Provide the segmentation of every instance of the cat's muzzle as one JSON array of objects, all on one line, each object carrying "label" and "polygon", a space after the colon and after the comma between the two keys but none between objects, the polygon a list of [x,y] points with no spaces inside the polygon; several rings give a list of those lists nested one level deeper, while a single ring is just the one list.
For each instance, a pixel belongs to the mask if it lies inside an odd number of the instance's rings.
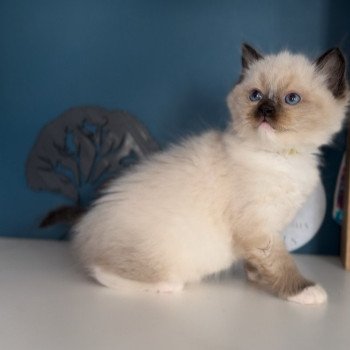
[{"label": "cat's muzzle", "polygon": [[260,118],[274,118],[276,115],[276,105],[274,101],[270,99],[261,100],[257,107],[256,114],[257,117]]},{"label": "cat's muzzle", "polygon": [[266,123],[270,124],[275,121],[275,120],[277,116],[276,105],[274,101],[270,99],[265,99],[260,101],[257,107],[255,114],[255,116],[259,123],[268,122]]}]

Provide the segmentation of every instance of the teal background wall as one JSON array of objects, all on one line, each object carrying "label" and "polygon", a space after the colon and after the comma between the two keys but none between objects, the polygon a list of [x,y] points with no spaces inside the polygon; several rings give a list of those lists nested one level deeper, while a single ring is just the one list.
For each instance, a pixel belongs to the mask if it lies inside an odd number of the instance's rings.
[{"label": "teal background wall", "polygon": [[[185,134],[198,131],[209,126],[223,126],[228,115],[225,103],[226,95],[238,77],[240,69],[240,45],[242,41],[248,41],[266,53],[286,48],[295,51],[301,51],[315,57],[331,46],[350,47],[348,17],[350,5],[347,1],[313,0],[260,1],[158,0],[109,1],[105,0],[62,0],[58,1],[30,0],[1,0],[0,5],[0,198],[0,234],[21,237],[61,237],[63,228],[39,230],[36,225],[47,211],[67,202],[62,196],[45,193],[34,193],[25,185],[24,164],[29,151],[41,127],[68,108],[81,105],[100,105],[111,109],[118,108],[127,110],[138,117],[149,129],[158,142],[163,146]],[[329,219],[324,232],[302,250],[323,253],[337,253],[339,244],[339,228]],[[322,176],[332,190],[345,135],[339,137],[335,148],[326,150],[328,169]]]}]

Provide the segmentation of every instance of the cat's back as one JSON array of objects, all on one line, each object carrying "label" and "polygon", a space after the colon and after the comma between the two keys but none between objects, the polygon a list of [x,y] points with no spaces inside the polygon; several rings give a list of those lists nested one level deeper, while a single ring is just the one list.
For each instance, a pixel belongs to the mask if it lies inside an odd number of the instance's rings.
[{"label": "cat's back", "polygon": [[200,135],[188,138],[178,144],[171,146],[167,150],[156,154],[129,171],[126,175],[111,182],[105,192],[103,198],[111,197],[118,198],[124,198],[124,194],[128,193],[130,199],[131,192],[140,198],[148,198],[153,201],[160,197],[165,198],[170,201],[175,195],[180,196],[184,194],[187,198],[190,194],[195,195],[201,193],[206,189],[210,189],[214,190],[216,186],[220,186],[227,172],[226,163],[226,154],[224,145],[222,141],[222,133],[218,131],[210,131]]},{"label": "cat's back", "polygon": [[110,183],[105,192],[94,204],[92,208],[76,227],[76,231],[82,232],[103,231],[111,231],[124,225],[128,227],[128,230],[139,231],[139,227],[143,226],[156,225],[161,226],[195,224],[195,218],[200,218],[197,220],[219,222],[229,200],[230,175],[227,166],[227,157],[221,133],[217,131],[210,131],[198,136],[192,137],[177,145],[172,146],[167,150],[154,155],[149,159],[137,165],[126,174]]},{"label": "cat's back", "polygon": [[166,151],[155,155],[138,165],[123,176],[111,182],[103,195],[75,227],[74,245],[85,265],[110,251],[116,256],[121,253],[121,247],[131,247],[143,256],[155,255],[163,262],[176,266],[180,260],[194,263],[190,269],[187,262],[178,267],[195,279],[203,272],[210,273],[229,265],[232,260],[229,225],[224,217],[229,201],[229,177],[225,149],[220,132],[212,131],[188,139],[178,145],[173,146]]}]

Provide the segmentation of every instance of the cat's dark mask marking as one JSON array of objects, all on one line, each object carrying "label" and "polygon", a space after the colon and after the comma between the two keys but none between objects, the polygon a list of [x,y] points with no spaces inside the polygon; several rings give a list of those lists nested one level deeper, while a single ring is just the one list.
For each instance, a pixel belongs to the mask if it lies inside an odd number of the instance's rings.
[{"label": "cat's dark mask marking", "polygon": [[327,78],[327,83],[328,87],[332,93],[335,98],[342,98],[347,90],[346,73],[346,62],[344,56],[339,48],[334,48],[327,51],[322,55],[315,61],[317,71],[323,73]]},{"label": "cat's dark mask marking", "polygon": [[277,108],[276,104],[273,100],[269,99],[262,99],[257,106],[255,113],[255,117],[259,119],[262,118],[275,119],[277,115]]}]

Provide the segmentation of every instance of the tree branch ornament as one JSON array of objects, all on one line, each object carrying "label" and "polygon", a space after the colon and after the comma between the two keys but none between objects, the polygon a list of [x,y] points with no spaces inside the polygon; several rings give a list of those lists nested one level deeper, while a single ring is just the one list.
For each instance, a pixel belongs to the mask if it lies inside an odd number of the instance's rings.
[{"label": "tree branch ornament", "polygon": [[[118,176],[124,169],[159,149],[158,145],[151,136],[146,128],[135,118],[125,111],[117,110],[110,111],[101,107],[77,107],[68,110],[42,128],[29,154],[26,165],[26,177],[29,187],[35,191],[46,191],[59,193],[71,200],[75,212],[81,213],[80,209],[86,206],[95,197],[98,190],[109,178]],[[67,206],[54,211],[56,215],[60,211],[67,211]],[[44,222],[52,212],[44,220],[40,226],[47,226]],[[52,224],[49,219],[48,224]]]}]

